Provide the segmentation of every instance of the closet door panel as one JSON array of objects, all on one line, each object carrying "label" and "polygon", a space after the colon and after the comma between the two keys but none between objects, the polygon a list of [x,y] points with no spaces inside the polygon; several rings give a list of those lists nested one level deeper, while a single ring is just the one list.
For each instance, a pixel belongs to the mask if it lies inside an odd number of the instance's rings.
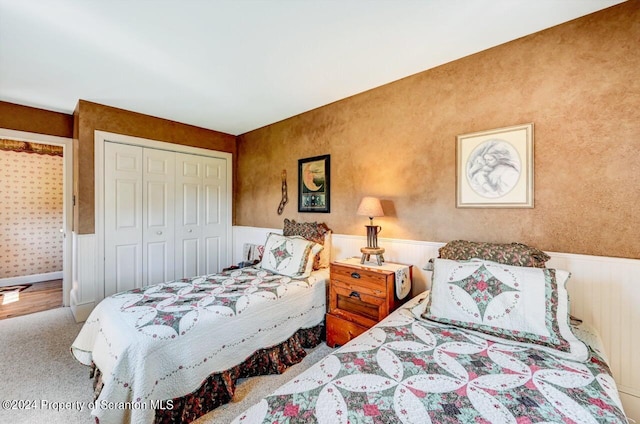
[{"label": "closet door panel", "polygon": [[132,178],[128,178],[125,176],[114,181],[112,190],[114,190],[113,195],[114,202],[111,206],[115,208],[115,220],[112,228],[117,231],[121,231],[121,234],[127,237],[126,232],[135,233],[136,237],[139,229],[140,216],[139,215],[139,203],[136,198],[140,191],[139,180]]},{"label": "closet door panel", "polygon": [[[143,262],[145,265],[143,276],[144,285],[148,285],[161,283],[174,280],[174,275],[173,270],[174,266],[173,261],[173,255],[169,255],[169,250],[173,251],[173,243],[164,242],[150,243],[145,241],[144,245],[146,254]],[[170,267],[168,265],[168,261],[172,261]]]},{"label": "closet door panel", "polygon": [[201,262],[202,253],[201,230],[203,221],[202,184],[203,168],[200,156],[176,153],[176,225],[175,229],[176,245],[175,269],[177,278],[188,278],[199,275],[202,267]]},{"label": "closet door panel", "polygon": [[181,193],[180,193],[182,201],[181,203],[182,215],[181,226],[194,228],[200,225],[200,192],[201,188],[199,184],[186,182],[183,181]]},{"label": "closet door panel", "polygon": [[220,206],[221,202],[221,198],[220,187],[216,185],[209,184],[205,184],[204,189],[205,221],[205,225],[216,225],[220,224],[221,220],[221,208]]},{"label": "closet door panel", "polygon": [[115,247],[115,289],[109,295],[139,287],[141,286],[141,282],[142,271],[140,266],[141,260],[141,251],[139,243],[129,245],[120,244]]},{"label": "closet door panel", "polygon": [[204,270],[203,274],[210,274],[218,272],[222,268],[220,260],[220,253],[222,249],[222,240],[218,237],[209,237],[205,239],[205,247]]},{"label": "closet door panel", "polygon": [[204,268],[202,273],[211,273],[220,271],[226,263],[230,263],[230,258],[222,240],[226,239],[227,235],[227,227],[225,223],[227,220],[227,210],[225,206],[226,192],[227,183],[226,160],[218,158],[212,158],[202,157],[204,172],[203,178],[204,208],[204,220],[202,230],[202,235],[206,248],[204,249],[202,261]]},{"label": "closet door panel", "polygon": [[105,182],[104,186],[105,200],[105,259],[105,297],[119,292],[142,286],[142,239],[143,235],[142,176],[142,147],[105,143],[104,158]]},{"label": "closet door panel", "polygon": [[143,198],[144,217],[143,246],[143,281],[145,285],[157,284],[173,280],[175,276],[175,175],[175,153],[167,151],[150,149],[144,149],[143,154],[144,166],[143,179],[144,183]]},{"label": "closet door panel", "polygon": [[199,268],[200,270],[199,252],[202,250],[200,246],[200,240],[197,238],[184,238],[182,241],[182,253],[179,259],[181,262],[180,267],[182,271],[182,275],[177,278],[189,278],[195,276],[200,275]]}]

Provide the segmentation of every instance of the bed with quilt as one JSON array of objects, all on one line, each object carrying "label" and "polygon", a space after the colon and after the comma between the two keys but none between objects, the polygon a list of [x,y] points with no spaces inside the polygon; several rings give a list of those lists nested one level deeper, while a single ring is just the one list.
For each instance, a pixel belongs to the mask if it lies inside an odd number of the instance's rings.
[{"label": "bed with quilt", "polygon": [[[78,361],[93,368],[95,373],[96,397],[91,413],[99,423],[150,423],[189,422],[232,399],[237,378],[280,372],[305,358],[305,348],[316,346],[323,338],[329,258],[319,254],[325,247],[330,253],[330,232],[322,224],[285,222],[285,234],[301,227],[306,238],[296,235],[268,234],[261,263],[253,266],[144,287],[116,294],[104,299],[91,313],[71,347],[72,353]],[[311,225],[321,233],[311,234],[308,230]],[[312,241],[313,235],[322,240]]]},{"label": "bed with quilt", "polygon": [[[596,333],[586,324],[570,321],[569,300],[565,285],[570,276],[566,271],[544,268],[544,263],[532,266],[509,265],[474,256],[450,259],[443,258],[441,248],[441,257],[432,261],[433,270],[431,290],[415,297],[368,331],[337,350],[245,411],[234,420],[234,424],[263,423],[499,423],[627,423],[617,390]],[[504,263],[514,257],[502,257]]]}]

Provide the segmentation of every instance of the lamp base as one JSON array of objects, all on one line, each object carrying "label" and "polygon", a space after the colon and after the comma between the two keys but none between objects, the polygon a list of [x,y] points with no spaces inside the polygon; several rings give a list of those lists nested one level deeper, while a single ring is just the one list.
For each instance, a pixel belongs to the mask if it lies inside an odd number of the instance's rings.
[{"label": "lamp base", "polygon": [[380,226],[366,225],[367,231],[367,247],[370,248],[378,248],[378,242],[377,237],[378,233],[383,229]]},{"label": "lamp base", "polygon": [[360,249],[362,254],[360,263],[362,264],[366,261],[370,260],[370,256],[372,255],[376,256],[377,260],[377,266],[381,266],[384,261],[383,253],[385,252],[385,248],[376,248],[364,247]]}]

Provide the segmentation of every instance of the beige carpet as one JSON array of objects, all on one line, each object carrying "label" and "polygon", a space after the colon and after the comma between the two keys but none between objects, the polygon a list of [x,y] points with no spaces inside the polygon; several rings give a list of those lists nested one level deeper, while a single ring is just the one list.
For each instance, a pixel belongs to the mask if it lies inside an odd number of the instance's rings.
[{"label": "beige carpet", "polygon": [[[29,401],[24,410],[0,408],[0,422],[13,424],[40,423],[54,424],[63,423],[91,423],[89,412],[70,405],[55,404],[58,402],[88,402],[92,400],[92,385],[87,368],[76,361],[72,356],[69,349],[82,324],[76,324],[69,308],[58,308],[51,310],[0,320],[0,369],[0,399],[4,402],[9,401]],[[16,403],[12,407],[23,406]],[[63,406],[65,410],[55,410]]]},{"label": "beige carpet", "polygon": [[[68,307],[50,310],[0,321],[0,375],[0,401],[15,401],[12,406],[18,406],[17,401],[29,401],[23,410],[0,408],[0,423],[23,424],[39,423],[54,424],[94,423],[86,406],[92,399],[92,386],[88,368],[77,362],[68,350],[83,324],[76,324]],[[289,368],[284,374],[258,377],[241,380],[238,384],[234,401],[215,410],[197,420],[196,424],[227,424],[240,413],[282,384],[295,376],[332,351],[325,343],[311,350],[301,363]]]}]

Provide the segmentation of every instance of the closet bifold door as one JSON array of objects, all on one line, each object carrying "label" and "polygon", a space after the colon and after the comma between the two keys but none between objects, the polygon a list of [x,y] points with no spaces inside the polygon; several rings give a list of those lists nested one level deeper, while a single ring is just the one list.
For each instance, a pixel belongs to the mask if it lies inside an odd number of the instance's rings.
[{"label": "closet bifold door", "polygon": [[176,260],[175,264],[176,278],[189,278],[194,276],[218,272],[227,261],[227,257],[223,241],[227,238],[225,198],[226,194],[226,160],[223,159],[176,153]]},{"label": "closet bifold door", "polygon": [[121,291],[128,290],[141,286],[143,272],[142,263],[143,213],[142,191],[143,187],[142,168],[143,148],[139,147],[114,143],[104,143],[104,201],[105,285],[105,297]]},{"label": "closet bifold door", "polygon": [[110,142],[104,142],[104,257],[105,297],[119,292],[154,284],[218,272],[230,262],[226,244],[229,237],[227,193],[227,160],[225,159]]},{"label": "closet bifold door", "polygon": [[226,206],[227,188],[227,161],[219,158],[203,157],[203,204],[204,202],[202,237],[204,247],[202,260],[203,268],[200,274],[209,274],[221,271],[230,261],[225,244],[227,237],[227,210]]},{"label": "closet bifold door", "polygon": [[201,266],[199,258],[202,248],[199,235],[202,222],[202,186],[202,164],[199,156],[176,153],[176,224],[175,263],[176,279],[192,277],[198,275],[198,271]]},{"label": "closet bifold door", "polygon": [[150,285],[174,280],[175,251],[175,152],[145,148],[143,152],[143,244],[142,249],[143,285]]}]

